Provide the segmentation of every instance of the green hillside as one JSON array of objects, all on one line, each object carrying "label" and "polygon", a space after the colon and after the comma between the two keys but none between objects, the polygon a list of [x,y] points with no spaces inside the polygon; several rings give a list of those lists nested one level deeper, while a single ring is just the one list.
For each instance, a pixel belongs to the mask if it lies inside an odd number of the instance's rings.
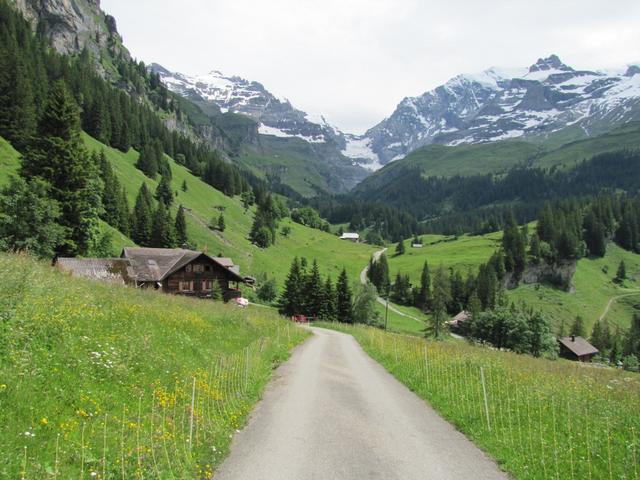
[{"label": "green hillside", "polygon": [[[281,286],[294,256],[303,256],[311,260],[316,257],[325,275],[330,273],[335,280],[342,268],[346,267],[351,280],[355,281],[374,249],[366,246],[343,242],[333,235],[294,223],[287,219],[281,224],[291,226],[291,234],[286,238],[279,234],[275,245],[265,250],[259,248],[249,242],[248,237],[253,219],[252,211],[245,213],[239,198],[229,198],[191,174],[188,170],[169,159],[173,173],[172,187],[177,194],[173,214],[180,203],[190,210],[187,215],[189,238],[200,248],[207,248],[211,254],[231,257],[240,266],[243,273],[254,276],[264,273],[276,278]],[[91,150],[104,150],[120,180],[126,189],[132,206],[141,183],[145,181],[154,192],[158,182],[145,177],[135,166],[138,155],[133,149],[126,154],[105,146],[89,136],[84,135],[85,142]],[[224,233],[210,230],[207,226],[211,218],[219,215],[223,212],[227,228]],[[187,192],[180,190],[186,180]]]},{"label": "green hillside", "polygon": [[[640,255],[623,250],[614,244],[609,244],[605,258],[598,259],[583,258],[579,260],[573,282],[576,292],[568,293],[547,285],[522,285],[508,292],[509,299],[516,301],[524,301],[528,304],[547,313],[557,327],[563,322],[567,327],[571,325],[577,314],[582,316],[589,331],[594,322],[603,314],[610,300],[621,295],[626,296],[613,301],[607,317],[611,324],[627,328],[634,314],[640,311]],[[420,249],[409,248],[410,240],[404,241],[408,248],[404,255],[394,257],[395,245],[390,246],[388,253],[388,260],[392,281],[397,272],[410,275],[413,284],[418,284],[424,260],[428,261],[432,271],[440,265],[460,271],[464,276],[470,268],[475,274],[479,265],[487,261],[500,245],[502,234],[498,232],[482,236],[462,236],[457,238],[432,235],[423,235],[424,247]],[[612,282],[621,259],[624,260],[630,280],[621,286]]]},{"label": "green hillside", "polygon": [[2,317],[0,332],[0,478],[209,478],[228,449],[232,433],[242,425],[277,363],[306,335],[266,309],[241,308],[101,283],[74,279],[28,257],[0,254],[0,310]]}]

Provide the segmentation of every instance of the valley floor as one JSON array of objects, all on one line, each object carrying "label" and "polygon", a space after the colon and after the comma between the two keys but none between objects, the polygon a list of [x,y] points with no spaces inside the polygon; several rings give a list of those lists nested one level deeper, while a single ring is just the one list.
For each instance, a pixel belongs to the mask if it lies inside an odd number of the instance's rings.
[{"label": "valley floor", "polygon": [[215,478],[222,480],[250,480],[257,479],[302,480],[323,478],[344,480],[368,478],[413,480],[418,479],[495,479],[508,478],[485,454],[367,355],[350,335],[313,327],[314,337],[296,351],[290,360],[278,370],[276,377],[246,428],[235,438],[230,457],[224,462]]}]

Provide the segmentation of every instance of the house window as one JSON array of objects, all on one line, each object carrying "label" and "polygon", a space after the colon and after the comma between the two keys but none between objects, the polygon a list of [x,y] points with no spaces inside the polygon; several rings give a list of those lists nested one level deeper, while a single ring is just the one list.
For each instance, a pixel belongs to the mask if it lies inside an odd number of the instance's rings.
[{"label": "house window", "polygon": [[189,273],[192,271],[192,264],[191,266],[190,264],[186,266],[185,269],[186,272]]},{"label": "house window", "polygon": [[193,281],[180,281],[179,284],[179,291],[182,292],[188,292],[193,291]]},{"label": "house window", "polygon": [[196,273],[202,273],[204,270],[204,265],[200,264],[197,264],[193,265],[193,271]]},{"label": "house window", "polygon": [[212,271],[211,270],[211,265],[206,265],[205,267],[205,271],[208,272]]},{"label": "house window", "polygon": [[213,281],[211,280],[203,280],[202,283],[202,290],[205,291],[211,291],[213,286]]}]

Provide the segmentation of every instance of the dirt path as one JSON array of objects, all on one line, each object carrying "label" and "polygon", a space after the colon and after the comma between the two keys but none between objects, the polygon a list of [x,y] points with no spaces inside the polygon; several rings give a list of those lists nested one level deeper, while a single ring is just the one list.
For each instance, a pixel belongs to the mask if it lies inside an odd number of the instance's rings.
[{"label": "dirt path", "polygon": [[223,480],[412,480],[507,479],[494,462],[419,398],[363,352],[353,336],[313,327],[314,336],[295,351],[290,360],[279,368],[262,401],[253,413],[247,427],[235,437],[230,455],[213,478]]},{"label": "dirt path", "polygon": [[602,315],[600,316],[599,321],[602,321],[607,315],[610,309],[614,302],[622,298],[638,295],[640,295],[640,290],[632,292],[612,297],[607,304],[607,305]]}]

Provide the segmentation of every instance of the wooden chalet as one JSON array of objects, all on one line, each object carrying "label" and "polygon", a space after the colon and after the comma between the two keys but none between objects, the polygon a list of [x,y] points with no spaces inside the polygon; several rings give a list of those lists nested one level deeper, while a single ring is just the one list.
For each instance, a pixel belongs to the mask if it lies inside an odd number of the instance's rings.
[{"label": "wooden chalet", "polygon": [[241,296],[239,288],[240,283],[251,283],[251,279],[242,277],[230,258],[212,257],[203,252],[180,249],[140,248],[124,248],[120,258],[104,259],[89,259],[63,258],[57,259],[57,265],[63,270],[80,277],[126,284],[141,288],[149,288],[169,293],[206,298],[210,297],[215,282],[219,282],[225,302]]},{"label": "wooden chalet", "polygon": [[590,362],[591,360],[599,351],[585,339],[582,337],[573,335],[568,337],[563,337],[558,339],[560,350],[560,356],[566,359],[583,362]]}]

